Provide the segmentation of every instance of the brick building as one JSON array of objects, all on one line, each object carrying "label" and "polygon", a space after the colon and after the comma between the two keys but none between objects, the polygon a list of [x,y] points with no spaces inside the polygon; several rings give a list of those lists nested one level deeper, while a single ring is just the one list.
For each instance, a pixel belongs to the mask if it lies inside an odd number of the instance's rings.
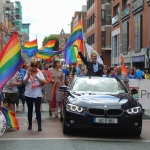
[{"label": "brick building", "polygon": [[148,49],[147,49],[150,44],[150,0],[112,0],[112,56],[111,63],[112,65],[121,63],[120,62],[120,55],[123,55],[125,62],[125,64],[131,67],[132,68],[135,66],[139,67],[143,69],[148,66],[148,60],[149,62],[147,55]]},{"label": "brick building", "polygon": [[87,43],[93,47],[99,54],[100,55],[102,55],[104,59],[104,64],[109,65],[110,65],[111,59],[111,0],[87,0],[87,14],[86,18],[87,22],[87,31],[86,33]]}]

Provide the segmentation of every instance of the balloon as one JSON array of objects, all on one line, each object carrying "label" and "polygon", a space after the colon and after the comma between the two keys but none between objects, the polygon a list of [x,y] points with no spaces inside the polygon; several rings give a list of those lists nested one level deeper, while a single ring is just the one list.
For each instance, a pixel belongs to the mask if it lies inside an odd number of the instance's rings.
[{"label": "balloon", "polygon": [[27,53],[28,56],[31,57],[33,56],[33,53],[30,49]]},{"label": "balloon", "polygon": [[136,77],[138,78],[142,78],[142,71],[141,70],[137,70],[136,73]]}]

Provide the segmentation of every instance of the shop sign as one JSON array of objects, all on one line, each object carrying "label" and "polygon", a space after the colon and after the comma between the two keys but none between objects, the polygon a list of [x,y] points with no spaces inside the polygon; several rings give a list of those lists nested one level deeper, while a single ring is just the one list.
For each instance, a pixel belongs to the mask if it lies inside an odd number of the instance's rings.
[{"label": "shop sign", "polygon": [[145,56],[143,55],[139,56],[136,56],[132,57],[132,62],[145,62]]}]

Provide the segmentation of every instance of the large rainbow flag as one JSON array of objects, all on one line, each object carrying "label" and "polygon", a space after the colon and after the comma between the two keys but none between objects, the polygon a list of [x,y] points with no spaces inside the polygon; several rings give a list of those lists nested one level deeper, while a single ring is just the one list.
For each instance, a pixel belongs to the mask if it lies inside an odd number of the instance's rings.
[{"label": "large rainbow flag", "polygon": [[76,62],[78,62],[80,65],[82,62],[80,56],[79,56],[77,48],[73,46],[74,44],[78,46],[82,53],[83,51],[83,41],[81,40],[76,40],[73,45],[67,48],[64,53],[64,56],[66,64],[70,64]]},{"label": "large rainbow flag", "polygon": [[34,40],[29,42],[27,42],[25,43],[24,48],[22,51],[22,53],[28,53],[29,50],[33,52],[34,53],[35,53],[39,50],[38,49],[37,39]]},{"label": "large rainbow flag", "polygon": [[45,46],[39,49],[37,54],[36,55],[37,58],[46,59],[48,59],[55,56],[56,55],[61,53],[63,51],[53,51],[53,48],[56,42],[56,40],[50,40]]},{"label": "large rainbow flag", "polygon": [[15,74],[21,67],[21,66],[23,63],[24,62],[21,55],[21,51],[20,42],[18,38],[18,33],[14,32],[14,33],[4,48],[0,54],[0,89],[1,91],[3,87],[7,82],[8,80],[12,78]]},{"label": "large rainbow flag", "polygon": [[5,109],[7,108],[2,108],[2,111],[6,119],[7,125],[8,126],[13,128],[17,130],[19,130],[19,127],[18,120],[15,115],[15,112],[13,112],[9,110]]},{"label": "large rainbow flag", "polygon": [[53,86],[52,93],[52,108],[56,108],[56,95],[57,83],[59,82],[56,81]]},{"label": "large rainbow flag", "polygon": [[73,30],[73,31],[65,46],[65,49],[69,47],[77,40],[83,40],[83,36],[82,27],[82,20],[80,20]]},{"label": "large rainbow flag", "polygon": [[126,74],[127,77],[128,74],[126,68],[124,64],[124,59],[122,55],[120,56],[120,60],[122,68],[122,73]]}]

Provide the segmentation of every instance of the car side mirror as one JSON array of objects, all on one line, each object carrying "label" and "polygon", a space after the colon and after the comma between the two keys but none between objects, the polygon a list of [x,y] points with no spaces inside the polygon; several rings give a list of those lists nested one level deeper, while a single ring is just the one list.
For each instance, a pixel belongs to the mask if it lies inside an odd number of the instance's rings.
[{"label": "car side mirror", "polygon": [[69,92],[69,90],[67,86],[61,86],[59,89],[59,91],[64,92]]}]

